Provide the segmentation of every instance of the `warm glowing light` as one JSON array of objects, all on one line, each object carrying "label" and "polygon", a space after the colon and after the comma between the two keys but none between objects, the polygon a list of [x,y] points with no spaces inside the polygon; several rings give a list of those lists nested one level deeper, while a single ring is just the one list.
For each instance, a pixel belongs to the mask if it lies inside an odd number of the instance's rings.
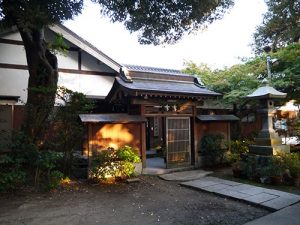
[{"label": "warm glowing light", "polygon": [[100,128],[96,134],[96,138],[95,142],[97,142],[96,145],[100,145],[100,141],[101,142],[101,146],[105,148],[110,147],[116,149],[117,149],[126,144],[130,143],[134,140],[134,136],[124,124],[105,124],[101,129]]}]

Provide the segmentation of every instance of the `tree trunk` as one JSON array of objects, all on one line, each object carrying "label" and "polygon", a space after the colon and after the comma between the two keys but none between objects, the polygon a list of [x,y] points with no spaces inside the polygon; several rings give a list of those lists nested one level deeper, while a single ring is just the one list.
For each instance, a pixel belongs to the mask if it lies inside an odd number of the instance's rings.
[{"label": "tree trunk", "polygon": [[35,29],[25,30],[19,29],[24,44],[29,72],[28,89],[28,96],[26,106],[26,110],[23,130],[28,137],[36,144],[40,147],[43,143],[43,135],[47,125],[47,121],[54,107],[58,78],[58,69],[56,56],[48,49],[47,44],[44,39],[43,29]]}]

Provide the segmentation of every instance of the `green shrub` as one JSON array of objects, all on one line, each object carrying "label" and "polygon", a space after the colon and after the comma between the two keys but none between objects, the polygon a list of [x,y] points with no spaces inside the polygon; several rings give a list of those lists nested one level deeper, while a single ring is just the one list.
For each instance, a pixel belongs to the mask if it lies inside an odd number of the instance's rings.
[{"label": "green shrub", "polygon": [[298,153],[292,153],[288,154],[285,154],[283,158],[284,162],[285,165],[288,170],[289,168],[290,173],[292,177],[300,177],[300,154]]},{"label": "green shrub", "polygon": [[58,186],[64,177],[64,174],[61,172],[57,170],[53,170],[55,171],[51,171],[50,175],[50,179],[48,185],[48,189],[50,189],[50,190],[58,187]]},{"label": "green shrub", "polygon": [[286,168],[286,166],[283,157],[279,156],[272,156],[270,159],[269,163],[266,169],[266,171],[267,175],[271,177],[272,176],[282,176]]},{"label": "green shrub", "polygon": [[26,174],[22,167],[23,158],[17,158],[11,155],[2,155],[4,156],[0,156],[0,193],[3,192],[13,191],[15,190],[25,183],[26,179]]},{"label": "green shrub", "polygon": [[139,156],[138,157],[138,153],[133,150],[131,146],[126,145],[123,147],[118,150],[117,150],[116,154],[118,158],[119,159],[123,161],[127,161],[129,162],[136,163],[141,162],[141,160]]},{"label": "green shrub", "polygon": [[219,163],[222,163],[224,158],[225,152],[225,150],[222,145],[223,144],[224,136],[221,134],[208,134],[203,136],[200,142],[200,150],[199,152],[202,156],[206,157],[206,162],[209,162],[210,165],[215,165]]},{"label": "green shrub", "polygon": [[228,160],[230,163],[234,163],[241,160],[241,157],[240,157],[242,153],[248,153],[249,151],[249,141],[247,140],[234,140],[230,142],[230,150],[227,156]]},{"label": "green shrub", "polygon": [[121,178],[126,178],[134,175],[134,170],[135,168],[134,163],[141,161],[139,157],[135,151],[133,151],[131,147],[126,145],[118,150],[110,149],[102,151],[94,158],[92,163],[92,167],[90,171],[90,177],[95,180],[100,181],[106,181],[110,179]]}]

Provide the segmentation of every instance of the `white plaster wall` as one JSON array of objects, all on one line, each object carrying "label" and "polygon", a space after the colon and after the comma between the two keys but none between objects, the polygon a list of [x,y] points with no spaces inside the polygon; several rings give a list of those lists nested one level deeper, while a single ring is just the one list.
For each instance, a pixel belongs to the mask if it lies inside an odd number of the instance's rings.
[{"label": "white plaster wall", "polygon": [[59,86],[63,86],[69,89],[74,91],[81,92],[86,95],[106,96],[110,90],[112,86],[114,79],[114,77],[107,76],[91,75],[74,74],[66,73],[62,73],[61,71],[59,78],[58,84]]},{"label": "white plaster wall", "polygon": [[1,37],[7,39],[13,40],[22,41],[22,39],[19,33],[20,32],[15,31],[17,32],[13,32],[5,33],[1,35],[0,36]]},{"label": "white plaster wall", "polygon": [[61,53],[60,53],[56,55],[58,60],[58,66],[59,68],[68,69],[73,69],[78,70],[78,52],[70,51],[65,55]]},{"label": "white plaster wall", "polygon": [[113,70],[109,67],[103,63],[85,52],[82,51],[82,65],[81,69],[84,70],[94,71],[109,72],[116,72]]},{"label": "white plaster wall", "polygon": [[24,46],[20,45],[16,45],[6,44],[0,43],[0,63],[5,63],[23,65],[27,65],[26,57],[25,52]]},{"label": "white plaster wall", "polygon": [[10,69],[6,69],[0,68],[0,95],[5,95],[20,96],[20,98],[21,102],[18,102],[18,104],[22,104],[22,102],[26,103],[27,97],[27,92],[28,78],[29,76],[28,71],[24,70]]}]

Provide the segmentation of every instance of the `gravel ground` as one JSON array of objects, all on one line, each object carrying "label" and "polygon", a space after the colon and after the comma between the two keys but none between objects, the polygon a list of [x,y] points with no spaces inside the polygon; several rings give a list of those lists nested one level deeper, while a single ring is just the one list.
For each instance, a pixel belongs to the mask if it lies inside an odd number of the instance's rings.
[{"label": "gravel ground", "polygon": [[153,225],[157,224],[166,225],[172,224],[177,225],[239,225],[263,216],[269,213],[269,211],[249,205],[245,203],[182,187],[176,182],[168,182],[152,176],[142,176],[140,183],[122,183],[111,185],[90,185],[82,183],[73,185],[45,194],[38,194],[36,193],[0,196],[0,225],[40,225],[45,224],[74,225],[81,224],[90,225],[94,224],[113,225],[129,224],[130,225]]}]

